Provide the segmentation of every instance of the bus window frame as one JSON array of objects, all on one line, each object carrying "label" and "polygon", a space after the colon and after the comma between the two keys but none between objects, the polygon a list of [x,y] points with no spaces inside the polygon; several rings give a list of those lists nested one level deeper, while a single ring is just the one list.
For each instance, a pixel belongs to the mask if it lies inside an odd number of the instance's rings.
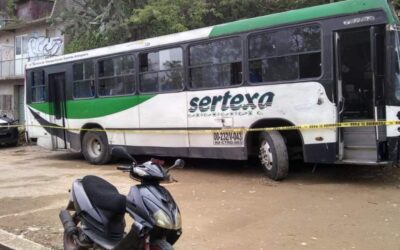
[{"label": "bus window frame", "polygon": [[[305,22],[295,24],[264,29],[258,30],[251,32],[247,33],[246,38],[246,61],[246,83],[250,86],[274,85],[283,84],[290,84],[302,82],[315,81],[320,81],[324,78],[325,72],[324,62],[325,54],[325,49],[324,32],[325,32],[323,23],[314,21],[310,22]],[[264,82],[255,83],[251,82],[249,77],[250,69],[250,60],[254,60],[249,58],[250,46],[249,39],[253,36],[270,32],[274,32],[276,31],[295,28],[309,26],[313,25],[318,25],[320,29],[320,42],[321,46],[319,51],[321,55],[321,72],[320,76],[316,77],[308,78],[302,78],[290,80],[284,80],[268,82],[262,81]],[[310,52],[303,52],[299,53],[287,54],[285,56],[293,55],[312,54],[318,51],[312,51]],[[278,58],[284,56],[277,56],[275,57],[267,57],[270,58]],[[334,62],[331,63],[334,65]]]},{"label": "bus window frame", "polygon": [[[186,49],[185,47],[186,43],[177,43],[173,44],[170,44],[165,46],[161,46],[135,51],[136,57],[137,55],[137,60],[138,62],[136,66],[137,70],[137,84],[136,82],[137,87],[136,89],[138,94],[141,95],[165,94],[172,93],[178,93],[186,91],[187,76],[186,75],[187,66],[186,55]],[[140,88],[140,77],[142,74],[151,73],[157,73],[161,72],[172,71],[173,70],[162,70],[158,71],[140,72],[140,55],[142,54],[146,54],[159,52],[164,50],[173,49],[177,49],[175,48],[180,48],[182,52],[182,67],[180,68],[182,71],[182,84],[181,89],[174,90],[168,91],[163,91],[159,90],[154,92],[142,92]]]},{"label": "bus window frame", "polygon": [[[76,61],[71,63],[70,66],[71,66],[72,78],[72,82],[70,92],[71,90],[71,96],[72,100],[89,100],[94,99],[98,97],[97,92],[98,87],[97,84],[97,65],[96,58],[88,58],[90,59]],[[74,74],[74,70],[73,68],[75,64],[77,64],[86,62],[88,61],[92,61],[93,65],[94,75],[94,79],[93,79],[95,90],[94,95],[91,97],[84,97],[78,98],[74,96],[74,83],[76,82],[73,78]],[[68,87],[68,83],[66,87],[67,89]],[[81,81],[86,81],[84,80],[78,80]]]},{"label": "bus window frame", "polygon": [[[245,68],[244,64],[246,57],[244,45],[245,45],[245,42],[244,37],[247,35],[244,33],[241,33],[237,34],[226,36],[210,39],[204,39],[190,43],[186,43],[187,57],[187,63],[186,67],[187,75],[187,89],[190,91],[197,91],[214,90],[223,89],[236,88],[243,87],[246,83],[244,75],[245,73]],[[228,39],[232,39],[230,38],[240,38],[241,42],[242,53],[241,54],[242,62],[241,60],[242,76],[241,83],[239,84],[227,86],[217,87],[194,88],[191,86],[190,75],[190,69],[200,67],[206,65],[211,65],[209,64],[204,64],[193,66],[190,65],[190,48],[193,46],[204,44],[212,43],[216,41]],[[220,63],[216,64],[211,64],[214,65],[219,65],[228,64],[226,63]],[[239,61],[236,61],[232,63],[236,63]]]},{"label": "bus window frame", "polygon": [[[133,51],[126,51],[128,52],[118,53],[115,54],[97,58],[94,59],[95,63],[95,87],[96,89],[95,98],[112,98],[119,97],[134,96],[138,93],[137,76],[137,63],[136,63],[138,59],[137,54],[137,52]],[[134,76],[135,81],[134,86],[135,88],[133,92],[128,94],[118,95],[104,95],[104,96],[99,94],[99,83],[100,79],[98,69],[98,65],[99,61],[116,58],[119,57],[127,56],[131,54],[134,58],[134,67],[135,73],[133,74]],[[114,78],[116,77],[125,76],[127,75],[121,75],[117,76],[113,76]],[[113,78],[111,77],[103,77],[106,78]],[[126,74],[129,75],[131,74]]]}]

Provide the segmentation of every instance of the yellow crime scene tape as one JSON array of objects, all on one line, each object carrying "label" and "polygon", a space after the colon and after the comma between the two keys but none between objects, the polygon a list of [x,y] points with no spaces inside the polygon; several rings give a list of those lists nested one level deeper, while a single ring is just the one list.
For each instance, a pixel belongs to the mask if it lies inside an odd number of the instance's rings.
[{"label": "yellow crime scene tape", "polygon": [[262,128],[226,128],[218,129],[220,128],[212,129],[165,129],[167,130],[155,129],[154,130],[148,129],[144,130],[138,129],[102,129],[94,128],[90,129],[78,128],[73,128],[56,126],[36,125],[4,125],[0,126],[0,128],[20,128],[25,129],[28,127],[35,127],[51,129],[57,129],[80,132],[84,131],[101,132],[126,133],[149,134],[180,134],[184,133],[195,134],[206,134],[218,132],[252,132],[275,131],[300,130],[321,129],[343,128],[356,127],[362,127],[385,126],[400,125],[400,121],[354,121],[350,122],[331,123],[325,124],[307,124],[301,125],[285,126]]}]

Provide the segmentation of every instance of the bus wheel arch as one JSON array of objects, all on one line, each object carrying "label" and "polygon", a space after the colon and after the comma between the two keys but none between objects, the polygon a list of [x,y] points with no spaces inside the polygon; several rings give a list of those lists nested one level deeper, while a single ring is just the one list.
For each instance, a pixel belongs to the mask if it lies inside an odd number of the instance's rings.
[{"label": "bus wheel arch", "polygon": [[[268,131],[247,132],[245,137],[246,149],[249,157],[258,157],[262,166],[268,177],[275,180],[281,180],[287,175],[288,167],[286,161],[300,158],[301,160],[303,157],[303,144],[304,146],[302,135],[299,130],[291,130],[289,131]],[[268,128],[286,126],[293,126],[293,123],[283,119],[265,119],[255,122],[249,129],[258,128]],[[273,154],[276,160],[274,164],[278,161],[280,161],[283,169],[278,170],[276,169],[271,169],[272,165],[268,167],[266,165],[269,161],[268,156],[272,157]],[[276,149],[272,149],[271,147],[276,147]],[[270,149],[269,153],[266,152]]]},{"label": "bus wheel arch", "polygon": [[81,151],[87,161],[92,164],[97,165],[101,165],[106,164],[110,161],[111,157],[110,146],[109,148],[108,138],[106,132],[103,132],[104,128],[97,124],[92,123],[88,124],[85,124],[82,128],[80,135],[81,141]]}]

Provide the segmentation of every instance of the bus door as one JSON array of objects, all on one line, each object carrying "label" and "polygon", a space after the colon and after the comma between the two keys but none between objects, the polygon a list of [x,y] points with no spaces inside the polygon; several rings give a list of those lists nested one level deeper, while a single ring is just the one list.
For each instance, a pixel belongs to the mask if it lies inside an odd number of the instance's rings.
[{"label": "bus door", "polygon": [[[383,102],[384,70],[384,28],[376,26],[353,30],[340,31],[335,33],[335,45],[338,113],[338,121],[343,122],[366,121],[376,121],[384,119],[385,107]],[[386,141],[384,128],[377,127],[358,127],[342,128],[338,130],[339,160],[346,162],[358,163],[373,163],[383,160],[385,151],[383,141]]]},{"label": "bus door", "polygon": [[[60,73],[48,74],[49,95],[50,107],[52,110],[51,123],[58,127],[65,128],[66,126],[66,104],[65,81],[65,72]],[[67,145],[66,141],[67,137],[65,129],[61,129],[53,128],[52,131],[52,139],[53,149],[67,149]]]}]

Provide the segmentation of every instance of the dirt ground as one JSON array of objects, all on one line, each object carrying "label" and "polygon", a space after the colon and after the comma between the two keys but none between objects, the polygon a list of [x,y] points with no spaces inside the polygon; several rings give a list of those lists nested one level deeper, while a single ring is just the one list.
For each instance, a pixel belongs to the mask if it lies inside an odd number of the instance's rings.
[{"label": "dirt ground", "polygon": [[[279,183],[266,179],[254,163],[203,160],[187,159],[187,167],[173,172],[174,177],[180,182],[166,185],[175,198],[181,209],[183,220],[183,235],[175,246],[176,250],[189,249],[361,249],[400,249],[400,169],[371,166],[319,166],[315,169],[311,166],[296,164],[291,166],[291,172],[288,179]],[[127,194],[130,186],[136,183],[123,174],[115,170],[116,164],[98,167],[87,164],[79,154],[60,152],[50,152],[35,146],[0,149],[0,228],[55,249],[62,249],[62,227],[58,218],[58,211],[67,203],[67,192],[73,180],[88,174],[98,175],[115,184],[122,194]]]}]

